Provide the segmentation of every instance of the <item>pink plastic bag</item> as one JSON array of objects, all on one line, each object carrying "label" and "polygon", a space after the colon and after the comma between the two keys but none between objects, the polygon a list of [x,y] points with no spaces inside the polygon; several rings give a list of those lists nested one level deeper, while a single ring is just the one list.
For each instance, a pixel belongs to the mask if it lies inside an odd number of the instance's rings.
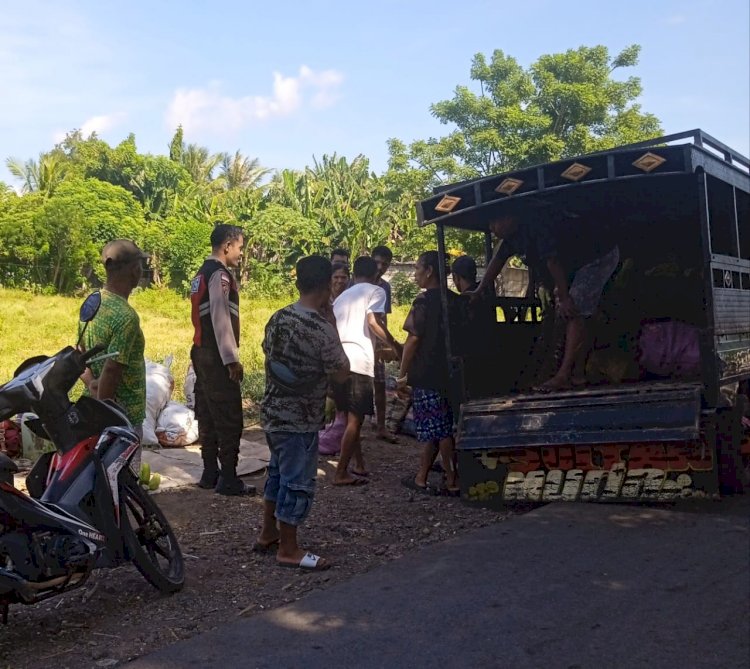
[{"label": "pink plastic bag", "polygon": [[641,330],[639,346],[640,350],[639,363],[642,371],[665,377],[685,378],[699,376],[700,370],[699,328],[676,321],[644,323]]}]

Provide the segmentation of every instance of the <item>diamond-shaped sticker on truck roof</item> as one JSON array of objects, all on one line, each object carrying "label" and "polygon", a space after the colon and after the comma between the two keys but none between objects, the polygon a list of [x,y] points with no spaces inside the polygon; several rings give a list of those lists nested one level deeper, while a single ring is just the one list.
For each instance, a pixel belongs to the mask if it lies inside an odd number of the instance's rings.
[{"label": "diamond-shaped sticker on truck roof", "polygon": [[439,202],[435,207],[435,210],[442,213],[449,213],[457,206],[461,199],[460,197],[445,195]]},{"label": "diamond-shaped sticker on truck roof", "polygon": [[510,195],[514,192],[524,183],[522,180],[514,178],[505,178],[495,189],[496,192],[507,195]]},{"label": "diamond-shaped sticker on truck roof", "polygon": [[647,152],[631,164],[645,172],[650,172],[664,163],[666,159],[656,154],[649,152]]},{"label": "diamond-shaped sticker on truck roof", "polygon": [[561,175],[562,177],[571,181],[578,181],[588,174],[592,168],[582,164],[575,162],[566,169]]}]

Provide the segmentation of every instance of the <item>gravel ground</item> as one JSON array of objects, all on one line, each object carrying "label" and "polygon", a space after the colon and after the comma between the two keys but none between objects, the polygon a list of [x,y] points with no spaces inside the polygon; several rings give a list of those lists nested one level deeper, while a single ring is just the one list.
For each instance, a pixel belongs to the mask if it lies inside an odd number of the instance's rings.
[{"label": "gravel ground", "polygon": [[[321,456],[319,463],[318,489],[313,511],[300,532],[301,544],[333,562],[332,569],[318,573],[303,573],[275,566],[273,555],[257,555],[250,550],[261,522],[261,498],[222,498],[211,492],[193,488],[161,493],[155,497],[175,529],[185,555],[186,579],[184,591],[172,596],[162,596],[149,586],[132,566],[95,573],[83,588],[34,606],[12,606],[8,626],[0,629],[0,667],[18,669],[110,667],[218,626],[239,616],[248,616],[283,605],[392,560],[423,545],[442,541],[473,529],[506,520],[507,514],[466,506],[457,499],[414,494],[400,485],[400,478],[414,471],[418,455],[416,444],[405,437],[397,446],[376,441],[365,427],[364,449],[372,473],[370,485],[354,488],[334,488],[329,481],[336,463]],[[261,489],[262,479],[253,482]]]}]

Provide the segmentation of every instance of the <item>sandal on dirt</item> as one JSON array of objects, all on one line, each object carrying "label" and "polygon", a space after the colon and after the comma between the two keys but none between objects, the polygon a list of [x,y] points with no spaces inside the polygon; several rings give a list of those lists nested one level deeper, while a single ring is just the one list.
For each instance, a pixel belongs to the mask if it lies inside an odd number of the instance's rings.
[{"label": "sandal on dirt", "polygon": [[322,571],[328,569],[331,565],[323,558],[312,553],[308,552],[302,557],[299,563],[292,563],[282,562],[277,560],[277,564],[281,567],[299,569],[305,571]]},{"label": "sandal on dirt", "polygon": [[376,435],[376,439],[389,443],[394,444],[399,444],[400,442],[399,438],[394,435],[387,433],[379,433]]},{"label": "sandal on dirt", "polygon": [[257,553],[269,553],[275,550],[279,545],[279,540],[278,538],[268,543],[263,543],[257,540],[253,545],[251,551]]},{"label": "sandal on dirt", "polygon": [[333,481],[333,485],[338,487],[353,486],[359,486],[368,484],[370,482],[366,479],[356,477],[350,480],[339,482]]},{"label": "sandal on dirt", "polygon": [[350,473],[355,476],[357,477],[366,478],[370,476],[370,472],[368,471],[362,471],[351,469],[350,468]]},{"label": "sandal on dirt", "polygon": [[433,489],[429,485],[421,486],[416,483],[413,476],[408,476],[401,479],[401,484],[408,489],[420,494],[431,495],[435,494]]}]

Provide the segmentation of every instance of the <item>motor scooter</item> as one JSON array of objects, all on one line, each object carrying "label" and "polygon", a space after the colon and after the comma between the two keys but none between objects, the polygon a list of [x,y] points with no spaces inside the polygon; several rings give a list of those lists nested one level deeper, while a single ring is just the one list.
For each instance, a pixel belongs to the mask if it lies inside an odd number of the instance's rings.
[{"label": "motor scooter", "polygon": [[[94,569],[113,568],[131,561],[149,583],[166,594],[180,590],[185,580],[182,553],[172,528],[152,497],[142,487],[132,465],[140,447],[139,438],[121,407],[111,400],[101,401],[85,395],[72,403],[68,394],[88,365],[117,354],[102,354],[104,347],[99,344],[86,352],[70,345],[51,357],[38,356],[25,361],[16,371],[13,379],[0,387],[0,421],[28,411],[39,417],[25,422],[30,431],[53,442],[56,452],[42,454],[26,479],[27,495],[13,486],[11,474],[16,466],[8,457],[0,453],[0,472],[6,471],[6,480],[0,479],[0,619],[6,624],[10,603],[32,604],[82,586]],[[93,293],[82,304],[79,317],[85,328],[95,317],[101,303],[100,293]]]}]

